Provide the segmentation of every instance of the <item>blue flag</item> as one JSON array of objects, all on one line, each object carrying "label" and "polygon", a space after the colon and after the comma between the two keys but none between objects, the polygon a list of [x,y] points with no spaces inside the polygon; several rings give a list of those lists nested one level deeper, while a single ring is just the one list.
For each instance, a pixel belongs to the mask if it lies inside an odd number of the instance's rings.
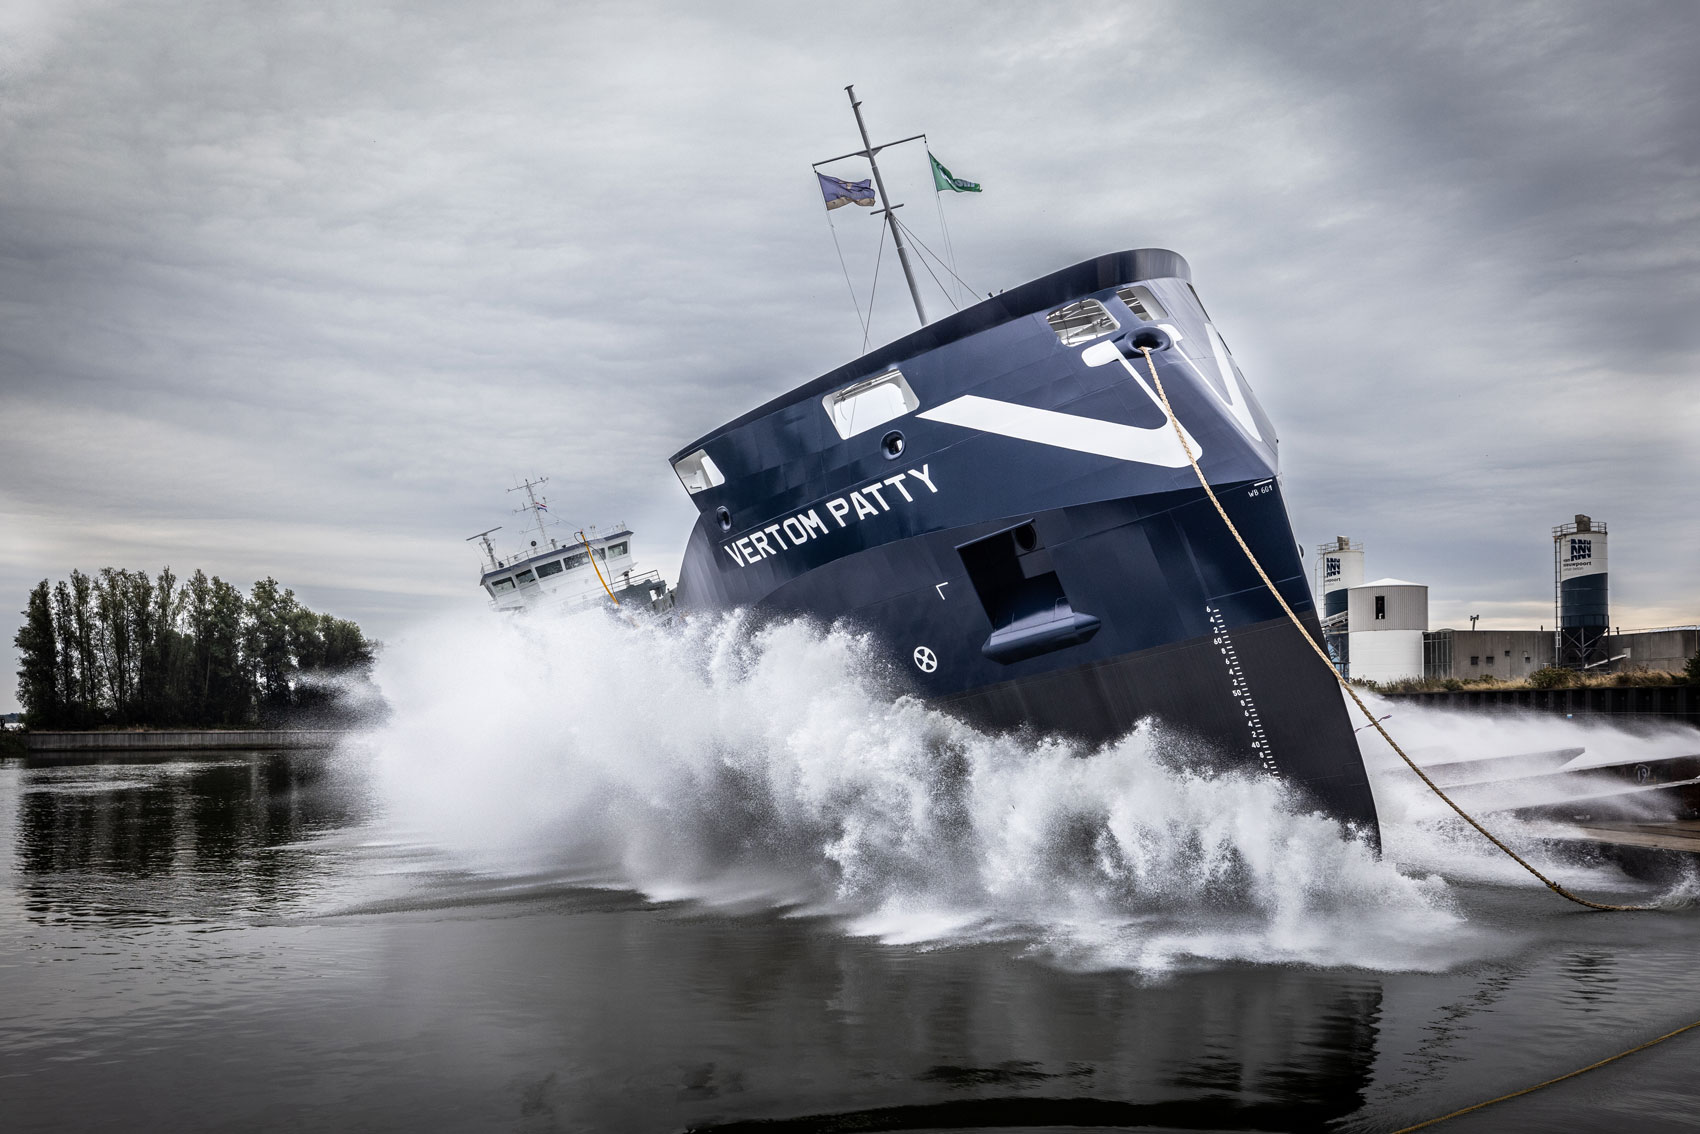
[{"label": "blue flag", "polygon": [[876,195],[871,180],[852,182],[816,172],[828,211],[851,202],[869,208],[874,204]]}]

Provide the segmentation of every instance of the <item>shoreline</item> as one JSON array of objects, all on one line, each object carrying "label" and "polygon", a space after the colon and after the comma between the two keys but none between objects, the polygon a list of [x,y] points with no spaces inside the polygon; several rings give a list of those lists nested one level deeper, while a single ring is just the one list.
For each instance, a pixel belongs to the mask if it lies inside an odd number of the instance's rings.
[{"label": "shoreline", "polygon": [[332,748],[350,731],[337,729],[251,729],[229,730],[195,729],[135,729],[131,730],[31,731],[24,734],[26,751],[31,754],[58,752],[203,750],[286,750]]}]

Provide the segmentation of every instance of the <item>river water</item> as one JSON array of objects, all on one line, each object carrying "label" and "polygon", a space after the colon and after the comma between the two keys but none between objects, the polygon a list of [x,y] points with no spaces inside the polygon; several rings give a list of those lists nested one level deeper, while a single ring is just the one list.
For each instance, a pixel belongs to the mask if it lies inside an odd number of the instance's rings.
[{"label": "river water", "polygon": [[[1047,740],[984,736],[891,692],[865,641],[800,625],[755,630],[735,619],[677,631],[594,618],[433,623],[391,645],[376,674],[388,712],[334,753],[182,755],[0,763],[0,1128],[32,1130],[808,1130],[1056,1129],[1393,1130],[1576,1068],[1700,1018],[1700,920],[1682,876],[1644,883],[1505,819],[1506,836],[1566,883],[1612,900],[1660,900],[1658,914],[1595,914],[1567,905],[1493,855],[1396,774],[1377,775],[1387,854],[1379,859],[1264,780],[1211,776],[1183,742],[1149,727],[1098,753]],[[1446,1130],[1692,1130],[1700,1030],[1576,1079],[1444,1124]],[[1388,727],[1431,760],[1577,746],[1602,759],[1700,750],[1693,730],[1628,733],[1558,721],[1427,715],[1400,705]]]}]

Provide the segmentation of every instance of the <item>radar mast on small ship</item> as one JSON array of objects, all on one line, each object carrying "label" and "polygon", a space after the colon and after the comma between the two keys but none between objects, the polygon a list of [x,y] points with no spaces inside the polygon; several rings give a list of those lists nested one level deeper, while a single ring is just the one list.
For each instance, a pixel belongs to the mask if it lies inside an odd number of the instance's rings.
[{"label": "radar mast on small ship", "polygon": [[525,546],[512,555],[498,556],[490,538],[499,526],[466,538],[481,542],[488,562],[482,565],[480,582],[496,610],[511,611],[587,607],[611,600],[614,605],[664,609],[672,604],[667,584],[656,571],[639,572],[631,551],[633,533],[623,522],[612,525],[613,530],[601,533],[593,525],[564,540],[550,534],[550,524],[563,531],[539,490],[549,477],[524,478],[507,492],[524,492],[524,502],[512,511],[532,517],[520,530]]},{"label": "radar mast on small ship", "polygon": [[[540,476],[535,479],[523,479],[520,484],[508,489],[509,493],[523,491],[526,495],[526,502],[513,510],[516,514],[531,513],[536,525],[539,536],[538,540],[532,542],[532,547],[542,547],[546,543],[550,546],[558,546],[557,542],[547,534],[545,526],[545,517],[548,512],[547,497],[539,498],[535,490],[548,482],[548,477]],[[528,529],[522,528],[522,535]]]}]

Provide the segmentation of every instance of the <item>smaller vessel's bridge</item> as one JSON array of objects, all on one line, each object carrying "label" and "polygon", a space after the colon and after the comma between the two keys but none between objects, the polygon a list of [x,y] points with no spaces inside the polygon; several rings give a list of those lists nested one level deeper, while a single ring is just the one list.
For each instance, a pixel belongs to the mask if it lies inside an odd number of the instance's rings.
[{"label": "smaller vessel's bridge", "polygon": [[495,609],[506,611],[552,607],[581,607],[612,599],[624,603],[629,595],[646,607],[666,600],[668,585],[657,570],[639,571],[632,553],[632,530],[623,523],[616,523],[611,531],[598,532],[594,526],[571,532],[550,516],[547,501],[535,492],[548,478],[524,481],[509,491],[525,491],[527,501],[515,511],[530,514],[532,523],[521,531],[528,544],[516,552],[499,557],[490,538],[496,527],[468,538],[482,542],[486,561],[479,578]]}]

